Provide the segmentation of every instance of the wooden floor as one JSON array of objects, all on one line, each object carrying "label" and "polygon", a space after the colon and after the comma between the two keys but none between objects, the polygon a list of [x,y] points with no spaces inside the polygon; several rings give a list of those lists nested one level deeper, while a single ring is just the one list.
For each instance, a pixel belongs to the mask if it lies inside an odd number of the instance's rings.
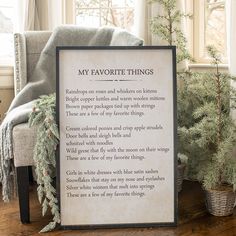
[{"label": "wooden floor", "polygon": [[[168,228],[142,228],[116,229],[110,230],[106,229],[102,230],[63,231],[59,230],[49,233],[42,234],[46,236],[50,235],[65,236],[73,236],[77,235],[84,236],[153,236],[175,236],[179,235],[184,236],[198,236],[202,235],[211,236],[236,236],[236,209],[234,210],[234,214],[228,217],[215,217],[208,214],[205,209],[203,193],[198,183],[185,181],[182,192],[179,195],[179,218],[178,227]],[[41,217],[41,209],[37,199],[36,190],[35,185],[30,192],[31,206],[31,223],[26,225],[21,225],[19,218],[19,212],[17,199],[9,204],[4,204],[1,200],[0,205],[0,236],[28,236],[39,235],[38,233],[43,226],[46,225],[51,216]]]}]

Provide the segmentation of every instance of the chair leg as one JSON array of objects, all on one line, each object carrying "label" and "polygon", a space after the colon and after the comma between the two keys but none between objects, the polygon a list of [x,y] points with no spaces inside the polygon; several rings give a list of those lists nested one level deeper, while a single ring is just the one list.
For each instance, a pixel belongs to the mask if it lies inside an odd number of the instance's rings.
[{"label": "chair leg", "polygon": [[34,180],[33,173],[32,166],[30,166],[28,167],[29,175],[29,183],[30,185],[33,184]]},{"label": "chair leg", "polygon": [[17,167],[16,169],[17,177],[18,193],[19,201],[20,213],[20,217],[21,221],[23,224],[30,223],[29,204],[29,173],[28,166],[23,166],[25,167]]}]

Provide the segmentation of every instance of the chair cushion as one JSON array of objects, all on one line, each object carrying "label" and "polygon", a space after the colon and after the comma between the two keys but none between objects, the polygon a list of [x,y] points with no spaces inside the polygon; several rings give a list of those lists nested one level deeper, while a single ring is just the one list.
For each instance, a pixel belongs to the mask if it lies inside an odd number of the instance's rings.
[{"label": "chair cushion", "polygon": [[33,152],[36,141],[36,127],[31,127],[30,129],[28,123],[24,123],[22,124],[16,125],[13,129],[13,145],[14,163],[15,167],[26,166],[30,166],[34,165],[33,156]]}]

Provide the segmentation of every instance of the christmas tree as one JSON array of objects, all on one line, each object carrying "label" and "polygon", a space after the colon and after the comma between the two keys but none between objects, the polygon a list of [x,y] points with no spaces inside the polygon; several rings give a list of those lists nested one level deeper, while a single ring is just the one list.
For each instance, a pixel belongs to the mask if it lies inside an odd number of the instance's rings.
[{"label": "christmas tree", "polygon": [[195,123],[188,131],[191,138],[191,143],[205,152],[205,159],[203,162],[199,161],[198,165],[202,168],[198,175],[199,180],[203,181],[203,184],[206,189],[217,189],[225,182],[233,186],[236,191],[236,161],[235,154],[233,154],[233,150],[236,145],[236,126],[229,112],[236,107],[235,104],[236,90],[231,85],[232,80],[235,80],[235,78],[226,73],[221,73],[219,69],[219,65],[221,62],[220,53],[212,46],[208,46],[207,49],[209,55],[212,59],[212,63],[214,67],[214,72],[204,74],[200,77],[192,81],[189,88],[193,93],[197,94],[202,104],[193,111],[193,116],[195,120]]},{"label": "christmas tree", "polygon": [[[151,24],[151,29],[153,34],[158,36],[161,42],[166,45],[172,46],[176,46],[177,58],[177,86],[178,84],[177,93],[177,101],[178,127],[191,127],[194,122],[192,115],[194,101],[190,99],[189,95],[188,86],[188,81],[192,75],[189,70],[181,70],[181,64],[185,61],[194,61],[192,57],[187,49],[187,41],[181,28],[181,21],[187,17],[191,17],[191,16],[180,11],[177,7],[177,0],[152,0],[151,3],[157,3],[162,8],[163,12],[162,14],[159,14],[152,19]],[[185,137],[184,135],[183,137],[179,137],[178,148],[178,153],[185,153],[188,157],[190,153],[189,149],[190,145],[186,146]],[[182,135],[182,132],[177,132],[181,135]]]}]

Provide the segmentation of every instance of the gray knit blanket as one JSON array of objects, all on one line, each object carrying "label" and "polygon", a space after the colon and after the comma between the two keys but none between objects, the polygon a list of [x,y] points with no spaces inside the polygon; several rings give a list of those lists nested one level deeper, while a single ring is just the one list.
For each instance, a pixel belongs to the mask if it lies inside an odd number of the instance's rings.
[{"label": "gray knit blanket", "polygon": [[4,201],[8,201],[11,199],[13,191],[11,182],[14,182],[15,170],[13,161],[13,142],[12,131],[14,126],[21,123],[27,122],[29,114],[32,110],[35,101],[34,100],[45,94],[49,94],[55,92],[56,84],[56,46],[142,46],[143,41],[124,30],[116,28],[86,28],[74,26],[62,26],[55,29],[41,54],[33,73],[31,79],[27,84],[13,100],[9,109],[6,117],[0,127],[0,181],[2,184],[2,195]]}]

